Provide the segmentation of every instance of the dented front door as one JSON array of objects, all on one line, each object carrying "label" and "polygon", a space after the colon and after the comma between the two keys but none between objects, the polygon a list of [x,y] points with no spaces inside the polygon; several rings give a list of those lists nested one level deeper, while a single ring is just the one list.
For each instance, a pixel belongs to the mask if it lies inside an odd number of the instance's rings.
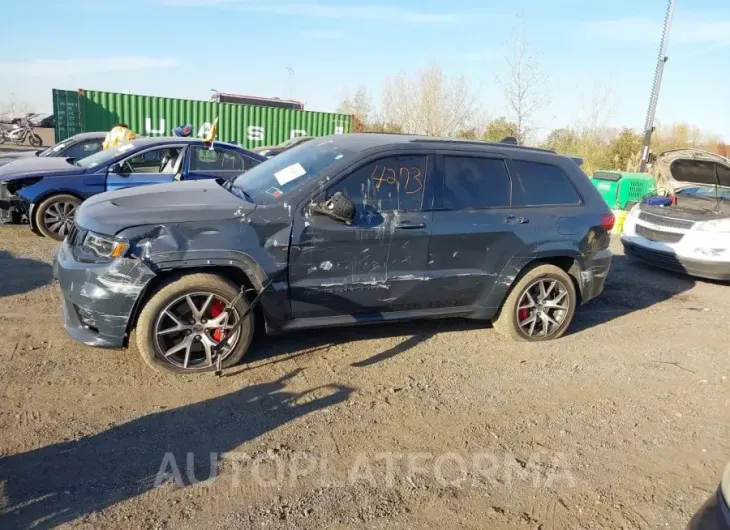
[{"label": "dented front door", "polygon": [[327,190],[325,197],[341,191],[356,205],[356,217],[351,225],[320,215],[312,215],[305,206],[295,217],[290,260],[289,279],[294,318],[310,318],[349,315],[365,318],[376,318],[384,313],[422,308],[428,304],[430,296],[423,288],[431,226],[432,211],[430,207],[424,208],[432,196],[427,178],[429,158],[426,154],[408,154],[376,158],[361,165]]}]

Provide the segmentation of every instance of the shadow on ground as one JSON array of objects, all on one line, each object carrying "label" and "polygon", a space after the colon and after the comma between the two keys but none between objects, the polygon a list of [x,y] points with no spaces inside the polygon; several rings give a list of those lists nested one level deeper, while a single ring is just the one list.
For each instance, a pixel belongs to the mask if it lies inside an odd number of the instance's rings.
[{"label": "shadow on ground", "polygon": [[[211,473],[211,453],[226,453],[251,440],[305,415],[346,401],[354,389],[340,386],[328,386],[312,389],[304,393],[293,393],[285,390],[286,382],[299,372],[294,371],[275,381],[254,385],[223,396],[171,410],[151,414],[76,441],[60,443],[0,459],[0,481],[5,500],[0,512],[5,528],[51,528],[140,495],[153,489],[160,470],[171,471],[171,467],[163,466],[163,461],[173,461],[182,474],[184,485],[207,479]],[[187,467],[190,460],[194,466]]]},{"label": "shadow on ground", "polygon": [[42,287],[51,283],[53,279],[53,274],[51,265],[45,262],[32,259],[22,258],[17,258],[7,251],[0,250],[0,297],[10,296],[29,292],[37,288]]},{"label": "shadow on ground", "polygon": [[367,367],[397,356],[425,342],[435,335],[442,333],[487,329],[491,327],[489,322],[454,318],[450,319],[405,321],[314,330],[305,330],[277,336],[258,336],[252,345],[250,353],[245,357],[243,365],[230,369],[226,375],[233,376],[248,370],[257,368],[263,365],[279,363],[302,356],[314,355],[336,344],[351,344],[360,341],[399,337],[405,339],[394,346],[365,359],[352,363],[353,367]]},{"label": "shadow on ground", "polygon": [[612,320],[653,306],[671,299],[684,300],[688,297],[686,293],[693,288],[698,280],[686,275],[672,272],[642,264],[623,255],[614,255],[610,271],[602,294],[579,308],[571,330],[572,334],[589,328],[605,324]]},{"label": "shadow on ground", "polygon": [[[420,320],[309,331],[300,331],[292,334],[268,337],[259,335],[246,359],[248,363],[270,359],[271,364],[324,350],[333,345],[395,337],[404,337],[403,341],[395,346],[364,360],[353,363],[354,367],[366,367],[402,354],[441,332],[457,332],[491,328],[489,322],[456,318],[437,320]],[[607,323],[614,319],[642,310],[671,299],[683,300],[686,292],[694,287],[697,280],[685,275],[647,266],[621,255],[614,255],[612,266],[602,294],[578,308],[575,320],[569,332],[574,333]],[[245,365],[230,371],[228,375],[234,375],[248,369]]]}]

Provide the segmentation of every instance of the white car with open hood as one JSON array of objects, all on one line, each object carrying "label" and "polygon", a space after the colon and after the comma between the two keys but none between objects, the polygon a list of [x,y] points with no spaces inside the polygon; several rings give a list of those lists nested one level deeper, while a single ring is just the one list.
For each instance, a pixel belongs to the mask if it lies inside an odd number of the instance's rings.
[{"label": "white car with open hood", "polygon": [[657,160],[660,171],[659,188],[664,187],[676,197],[676,203],[669,206],[653,206],[642,202],[632,208],[625,220],[621,239],[626,255],[655,266],[709,279],[730,280],[730,159],[708,152],[692,149],[681,149],[662,153]]}]

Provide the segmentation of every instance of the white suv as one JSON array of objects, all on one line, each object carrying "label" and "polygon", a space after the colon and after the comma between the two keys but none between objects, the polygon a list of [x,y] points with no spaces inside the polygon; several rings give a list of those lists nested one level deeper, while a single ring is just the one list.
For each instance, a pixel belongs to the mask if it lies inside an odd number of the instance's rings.
[{"label": "white suv", "polygon": [[730,160],[715,154],[693,149],[684,149],[665,152],[657,160],[662,175],[658,186],[676,198],[675,204],[667,206],[652,206],[644,202],[635,205],[626,218],[621,239],[626,255],[656,266],[700,277],[719,280],[730,280]]}]

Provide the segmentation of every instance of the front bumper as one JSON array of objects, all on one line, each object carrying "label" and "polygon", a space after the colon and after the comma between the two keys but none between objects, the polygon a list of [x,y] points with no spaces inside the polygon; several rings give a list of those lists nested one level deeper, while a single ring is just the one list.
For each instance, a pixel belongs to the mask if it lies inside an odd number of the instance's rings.
[{"label": "front bumper", "polygon": [[0,224],[7,222],[11,222],[13,219],[13,213],[17,213],[19,215],[26,215],[29,207],[29,202],[22,198],[16,195],[10,194],[2,183],[0,183]]},{"label": "front bumper", "polygon": [[683,273],[702,278],[725,281],[730,280],[730,262],[712,261],[706,261],[682,257],[670,251],[653,249],[638,242],[622,238],[623,247],[626,255],[639,261],[671,271]]},{"label": "front bumper", "polygon": [[139,260],[121,258],[105,264],[84,263],[76,261],[66,238],[59,248],[54,263],[54,276],[59,279],[64,318],[64,327],[71,337],[85,344],[98,347],[119,348],[124,346],[128,329],[128,325],[138,300],[154,273]]},{"label": "front bumper", "polygon": [[713,494],[692,518],[687,526],[687,530],[730,530],[730,508],[724,498],[721,491],[719,490]]}]

